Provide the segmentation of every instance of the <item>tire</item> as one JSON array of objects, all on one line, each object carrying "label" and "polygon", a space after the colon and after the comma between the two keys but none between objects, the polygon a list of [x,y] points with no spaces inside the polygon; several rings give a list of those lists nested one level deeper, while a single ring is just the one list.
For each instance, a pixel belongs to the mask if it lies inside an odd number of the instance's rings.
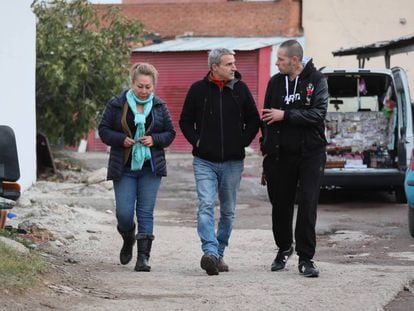
[{"label": "tire", "polygon": [[396,203],[401,203],[399,204],[407,203],[407,199],[405,193],[404,187],[402,186],[400,186],[395,188],[395,195]]},{"label": "tire", "polygon": [[414,206],[409,206],[408,215],[408,219],[409,231],[412,237],[414,238]]}]

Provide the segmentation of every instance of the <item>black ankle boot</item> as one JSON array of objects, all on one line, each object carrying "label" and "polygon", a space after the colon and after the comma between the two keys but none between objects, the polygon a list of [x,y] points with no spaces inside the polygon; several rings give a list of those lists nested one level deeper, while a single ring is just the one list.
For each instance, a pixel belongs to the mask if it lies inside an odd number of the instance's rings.
[{"label": "black ankle boot", "polygon": [[118,226],[118,231],[121,235],[123,239],[123,245],[120,252],[120,262],[123,266],[127,264],[131,261],[133,252],[133,248],[135,243],[135,224],[132,230],[125,232],[120,231]]},{"label": "black ankle boot", "polygon": [[152,235],[140,234],[137,235],[138,252],[137,263],[136,261],[135,271],[145,272],[149,272],[151,270],[151,266],[149,265],[149,261],[152,244],[153,239],[154,241],[154,236]]}]

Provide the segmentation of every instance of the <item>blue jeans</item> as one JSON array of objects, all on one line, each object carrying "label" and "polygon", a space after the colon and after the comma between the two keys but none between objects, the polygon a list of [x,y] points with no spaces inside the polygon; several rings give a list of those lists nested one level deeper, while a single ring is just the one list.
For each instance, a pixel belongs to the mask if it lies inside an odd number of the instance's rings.
[{"label": "blue jeans", "polygon": [[[236,198],[239,187],[244,164],[243,160],[229,161],[219,163],[207,161],[194,156],[193,164],[196,186],[199,201],[199,205],[197,217],[197,226],[198,234],[202,243],[202,252],[209,253],[217,257],[224,255],[224,251],[228,244],[235,216]],[[215,231],[215,220],[214,215],[217,193],[220,204],[220,216],[216,235]]]},{"label": "blue jeans", "polygon": [[138,228],[138,233],[147,234],[153,234],[153,213],[157,195],[161,180],[161,176],[157,176],[152,172],[150,167],[144,166],[141,170],[135,171],[125,168],[121,179],[117,181],[114,181],[114,187],[116,206],[116,215],[118,223],[118,227],[121,232],[129,232],[134,226],[134,214],[136,213]]}]

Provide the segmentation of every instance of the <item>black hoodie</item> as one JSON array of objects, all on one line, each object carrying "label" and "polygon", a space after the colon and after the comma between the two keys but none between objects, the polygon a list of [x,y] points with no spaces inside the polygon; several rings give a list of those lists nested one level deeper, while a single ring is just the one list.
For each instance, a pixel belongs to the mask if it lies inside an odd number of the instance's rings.
[{"label": "black hoodie", "polygon": [[181,114],[179,124],[183,134],[193,147],[193,155],[214,162],[221,162],[229,160],[239,160],[245,157],[244,147],[248,146],[256,135],[260,126],[260,119],[255,102],[246,84],[240,80],[242,76],[236,71],[235,78],[227,83],[221,91],[216,84],[209,80],[209,72],[203,80],[195,82],[190,88],[185,100]]},{"label": "black hoodie", "polygon": [[279,73],[273,76],[270,80],[267,87],[264,105],[264,108],[275,108],[285,110],[284,120],[267,125],[266,123],[262,123],[262,131],[261,146],[263,154],[278,154],[281,152],[292,154],[300,154],[325,146],[327,142],[324,133],[325,129],[324,120],[326,115],[328,100],[328,88],[327,81],[320,72],[316,70],[311,59],[306,64],[303,70],[294,81],[290,81],[287,75]]}]

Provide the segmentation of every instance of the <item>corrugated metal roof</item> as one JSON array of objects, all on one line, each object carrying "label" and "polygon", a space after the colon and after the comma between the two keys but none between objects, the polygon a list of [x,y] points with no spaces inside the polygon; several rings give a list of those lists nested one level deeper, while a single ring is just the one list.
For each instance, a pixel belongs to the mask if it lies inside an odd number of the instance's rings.
[{"label": "corrugated metal roof", "polygon": [[403,53],[406,53],[414,51],[414,35],[409,35],[392,40],[384,41],[380,41],[370,44],[346,49],[342,49],[338,50],[332,52],[333,56],[343,56],[356,55],[359,63],[359,67],[363,68],[365,64],[365,60],[368,60],[373,57],[384,56],[386,68],[390,68],[391,64],[390,59],[392,55]]},{"label": "corrugated metal roof", "polygon": [[[267,46],[277,45],[288,39],[285,37],[185,37],[173,40],[165,41],[161,43],[138,48],[132,49],[133,52],[171,52],[194,51],[205,51],[217,48],[222,47],[237,51],[249,51],[258,49]],[[292,40],[296,38],[288,38]]]},{"label": "corrugated metal roof", "polygon": [[375,43],[344,49],[342,48],[331,53],[335,56],[359,55],[363,56],[366,55],[367,57],[372,56],[383,55],[387,52],[391,54],[397,54],[397,53],[413,51],[414,49],[414,35],[410,35],[391,40],[374,42]]}]

